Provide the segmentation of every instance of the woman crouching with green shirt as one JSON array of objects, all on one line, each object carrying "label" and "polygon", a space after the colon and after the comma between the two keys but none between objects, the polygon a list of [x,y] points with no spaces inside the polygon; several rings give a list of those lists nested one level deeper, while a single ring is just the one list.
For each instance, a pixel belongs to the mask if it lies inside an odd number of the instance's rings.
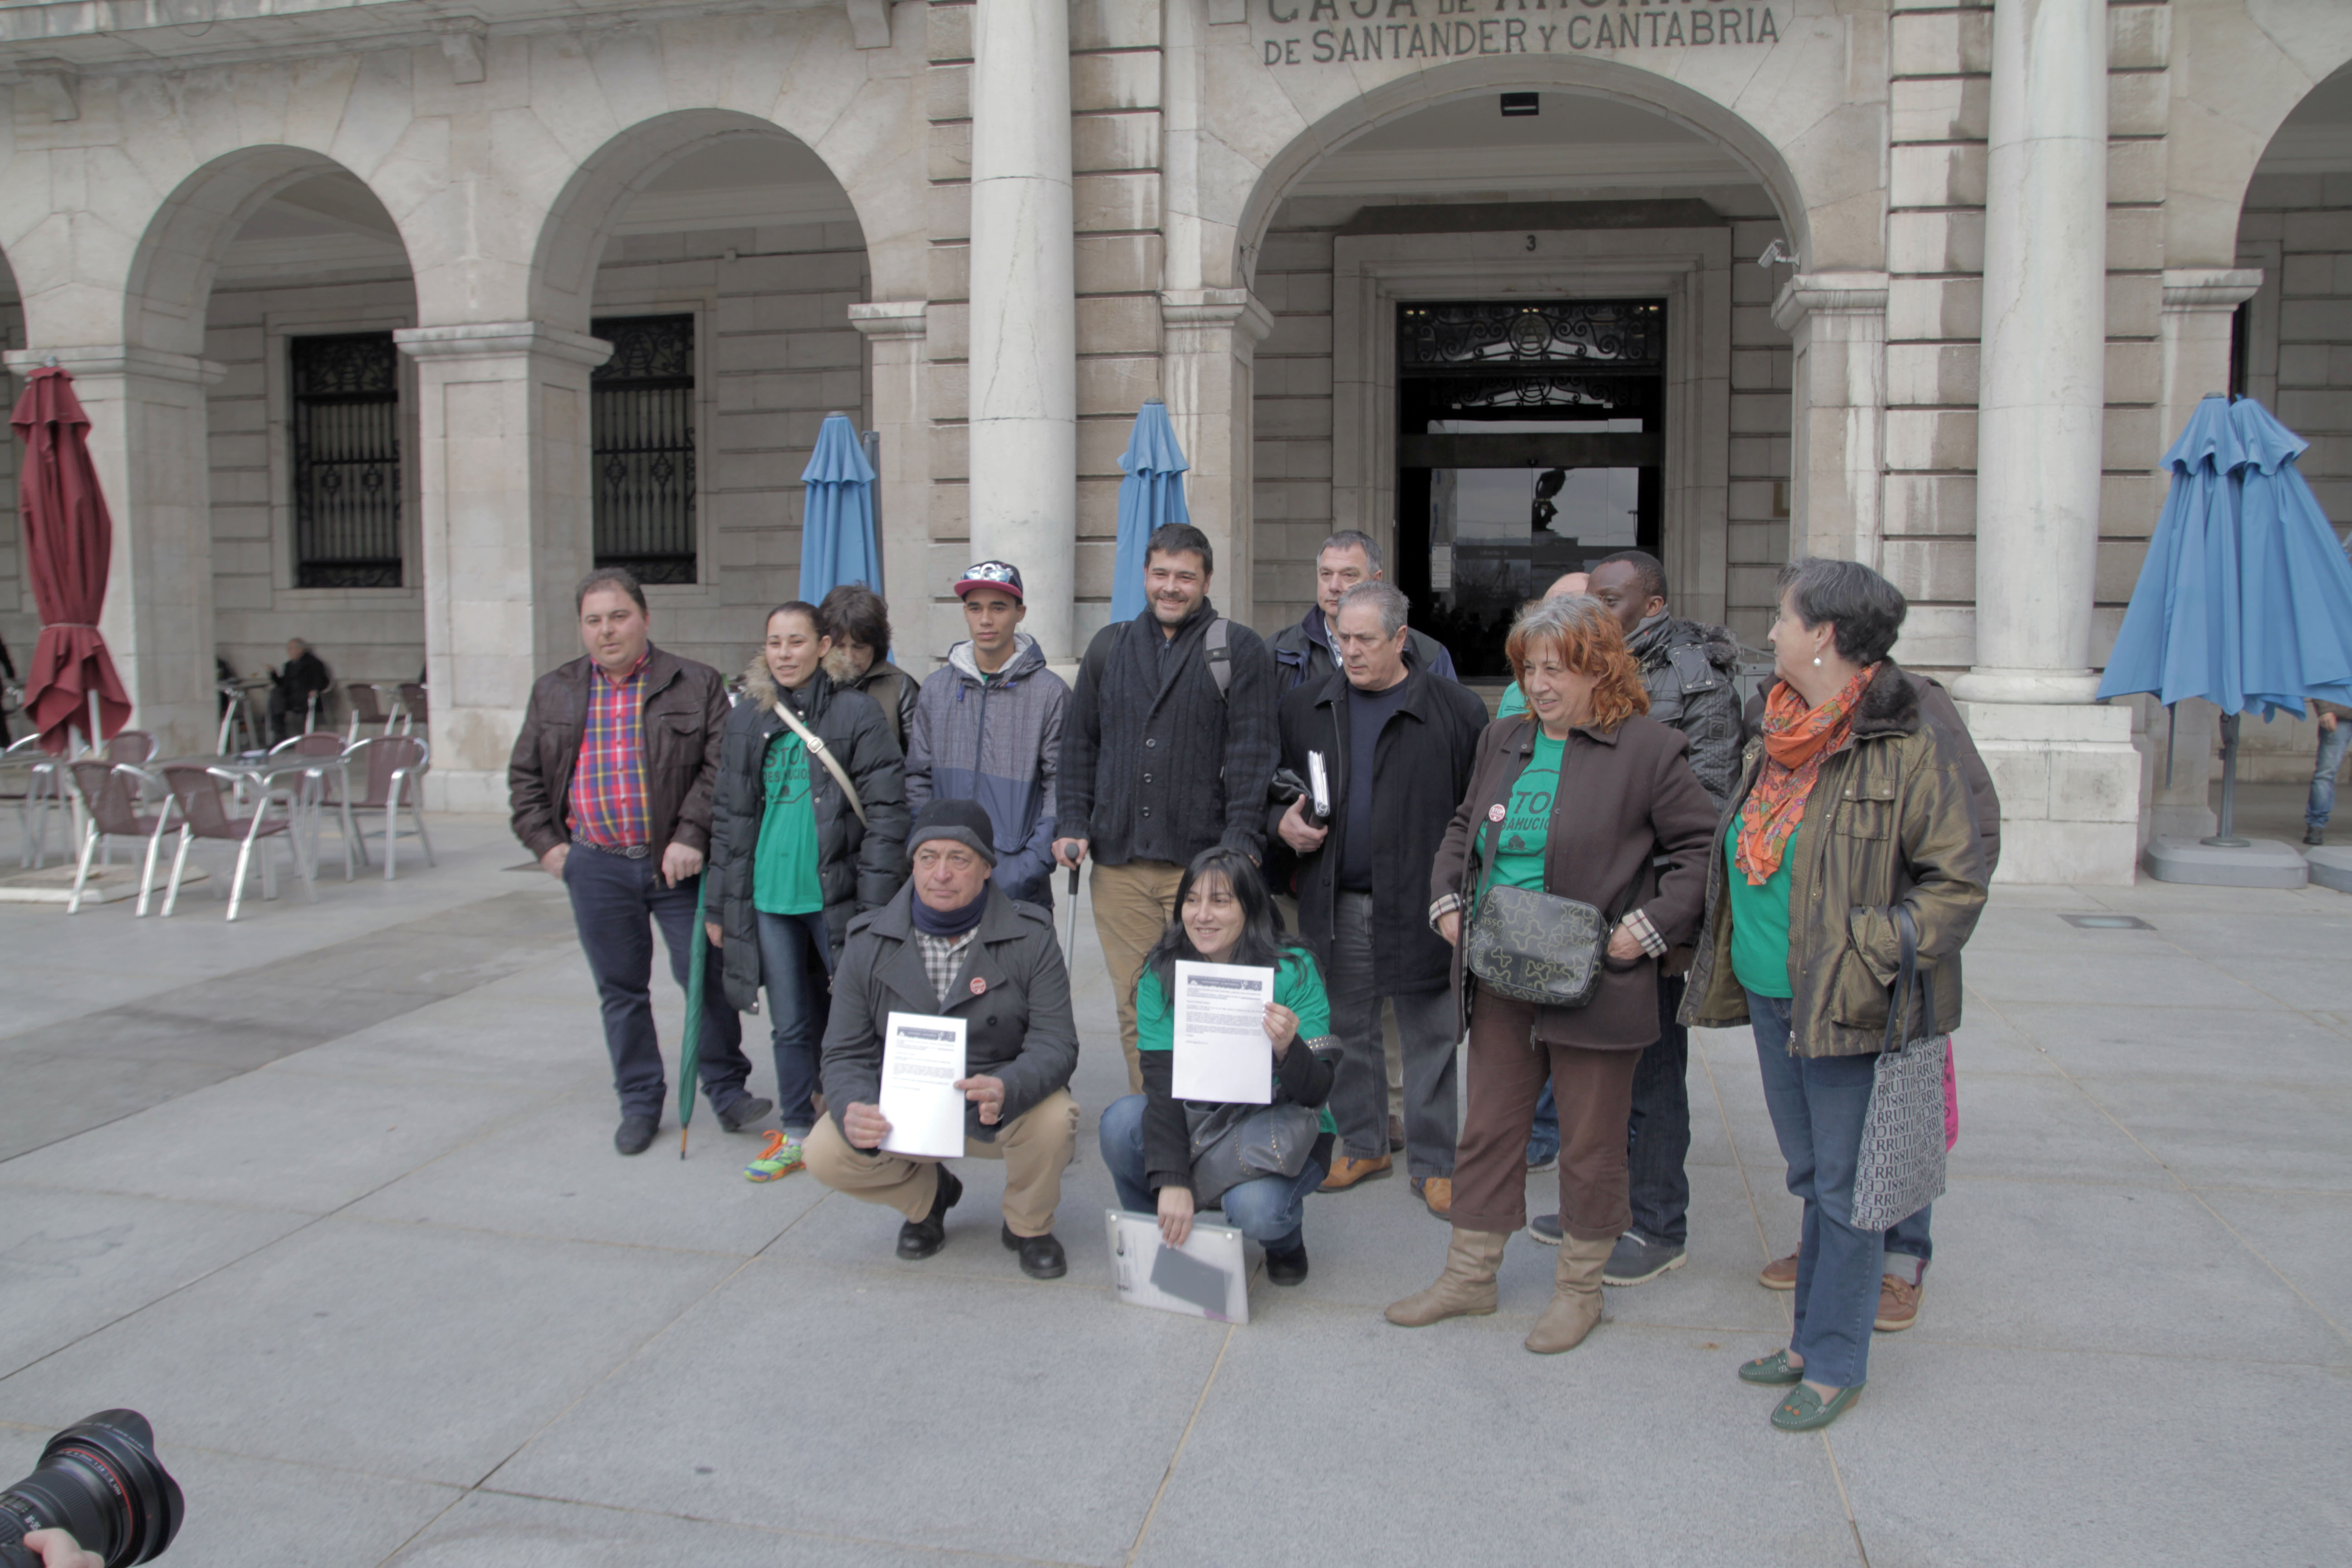
[{"label": "woman crouching with green shirt", "polygon": [[[1177,889],[1178,915],[1146,958],[1137,985],[1136,1006],[1144,1093],[1121,1098],[1104,1111],[1098,1128],[1101,1151],[1124,1209],[1156,1213],[1167,1244],[1180,1247],[1189,1237],[1196,1210],[1192,1129],[1216,1106],[1175,1100],[1172,1089],[1174,974],[1179,960],[1275,969],[1275,1000],[1265,1007],[1264,1027],[1272,1049],[1276,1102],[1324,1108],[1335,1076],[1328,997],[1312,955],[1277,932],[1266,884],[1255,864],[1237,851],[1213,847],[1193,858]],[[1265,1248],[1268,1279],[1276,1285],[1297,1285],[1307,1278],[1308,1261],[1303,1237],[1303,1199],[1320,1185],[1328,1173],[1336,1124],[1325,1108],[1318,1135],[1296,1174],[1258,1176],[1232,1185],[1213,1199],[1230,1224]]]}]

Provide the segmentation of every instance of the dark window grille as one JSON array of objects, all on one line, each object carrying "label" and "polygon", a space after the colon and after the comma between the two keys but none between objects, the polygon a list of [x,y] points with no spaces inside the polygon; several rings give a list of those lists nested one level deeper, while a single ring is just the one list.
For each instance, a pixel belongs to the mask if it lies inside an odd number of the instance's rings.
[{"label": "dark window grille", "polygon": [[593,335],[614,343],[614,353],[592,377],[592,441],[594,480],[593,536],[596,565],[626,567],[646,584],[692,584],[698,580],[695,531],[694,318],[690,315],[599,319],[591,324]]},{"label": "dark window grille", "polygon": [[1661,301],[1487,301],[1414,303],[1399,309],[1399,371],[1404,374],[1490,374],[1507,369],[1573,366],[1599,370],[1657,369],[1663,363],[1664,310]]},{"label": "dark window grille", "polygon": [[399,358],[390,331],[289,338],[295,525],[295,579],[298,587],[369,588],[402,586]]}]

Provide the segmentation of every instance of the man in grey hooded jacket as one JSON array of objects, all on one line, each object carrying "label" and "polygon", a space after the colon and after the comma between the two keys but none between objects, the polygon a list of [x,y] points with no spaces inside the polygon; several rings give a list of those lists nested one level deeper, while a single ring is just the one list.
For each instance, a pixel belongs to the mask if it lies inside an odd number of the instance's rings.
[{"label": "man in grey hooded jacket", "polygon": [[908,731],[906,761],[907,805],[917,815],[932,798],[975,800],[990,817],[997,859],[992,879],[1008,898],[1050,908],[1058,763],[1069,688],[1049,669],[1035,639],[1017,630],[1026,610],[1019,569],[1003,561],[984,561],[969,568],[956,584],[971,637],[952,647],[946,665],[924,680]]}]

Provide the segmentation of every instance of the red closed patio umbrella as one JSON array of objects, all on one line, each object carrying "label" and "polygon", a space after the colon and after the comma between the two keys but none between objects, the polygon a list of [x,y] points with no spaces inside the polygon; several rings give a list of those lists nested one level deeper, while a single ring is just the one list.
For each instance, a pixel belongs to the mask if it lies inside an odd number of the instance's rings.
[{"label": "red closed patio umbrella", "polygon": [[24,705],[49,753],[63,754],[69,747],[69,728],[81,728],[94,745],[126,727],[132,708],[97,624],[103,603],[110,564],[111,522],[87,447],[88,419],[67,373],[53,366],[34,370],[11,420],[26,447],[18,483],[30,574],[43,625],[28,669]]}]

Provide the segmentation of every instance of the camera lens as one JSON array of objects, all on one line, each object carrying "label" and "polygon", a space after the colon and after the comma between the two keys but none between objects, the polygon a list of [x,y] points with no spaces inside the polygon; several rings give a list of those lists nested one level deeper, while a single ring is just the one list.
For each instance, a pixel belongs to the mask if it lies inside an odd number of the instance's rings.
[{"label": "camera lens", "polygon": [[63,1529],[111,1568],[151,1562],[166,1549],[178,1530],[184,1513],[183,1493],[154,1456],[152,1428],[139,1413],[119,1408],[93,1415],[51,1439],[33,1473],[0,1492],[0,1563],[7,1563],[25,1532],[44,1528]]}]

